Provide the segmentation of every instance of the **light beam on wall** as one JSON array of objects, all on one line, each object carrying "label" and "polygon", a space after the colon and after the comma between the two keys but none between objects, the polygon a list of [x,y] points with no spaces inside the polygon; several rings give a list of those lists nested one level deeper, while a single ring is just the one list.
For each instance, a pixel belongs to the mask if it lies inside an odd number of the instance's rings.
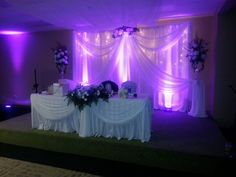
[{"label": "light beam on wall", "polygon": [[82,79],[82,84],[84,85],[88,84],[89,79],[88,76],[88,66],[87,61],[88,57],[87,59],[87,55],[84,51],[84,55],[85,55],[83,59],[83,64]]},{"label": "light beam on wall", "polygon": [[[170,91],[166,89],[165,89],[163,93],[164,95],[164,105],[166,109],[167,107],[169,110],[172,106],[172,95],[173,95],[172,91]],[[167,52],[166,63],[166,72],[171,75],[172,75],[172,70],[171,59],[172,55],[171,57],[171,52],[170,48],[165,52]]]},{"label": "light beam on wall", "polygon": [[124,33],[124,36],[123,34],[122,38],[118,51],[119,71],[118,69],[119,75],[119,79],[120,83],[124,82],[130,79],[130,68],[129,64],[130,54],[130,46],[129,37],[128,33]]},{"label": "light beam on wall", "polygon": [[24,57],[25,46],[27,37],[28,36],[23,34],[19,35],[18,34],[16,35],[11,35],[7,36],[7,41],[9,46],[11,58],[13,65],[14,69],[16,72],[20,72],[21,71]]},{"label": "light beam on wall", "polygon": [[[164,48],[162,52],[165,52],[165,57],[166,61],[164,62],[165,64],[163,67],[166,73],[170,75],[175,75],[174,71],[176,66],[179,65],[183,64],[184,57],[186,56],[186,51],[183,47],[187,46],[188,40],[188,30],[190,29],[185,29],[183,33],[179,39],[173,43],[171,43],[166,47]],[[176,91],[170,87],[168,86],[174,85],[174,83],[166,78],[162,78],[163,80],[163,85],[164,83],[163,90],[159,93],[158,94],[158,104],[164,107],[164,108],[171,109],[177,105],[180,105],[180,101],[183,99],[180,99],[182,90]],[[180,71],[175,72],[181,74],[174,77],[182,77],[187,75],[188,71],[186,70],[185,70]],[[176,48],[181,47],[182,45],[182,51],[181,49],[179,54],[178,52],[180,50],[176,50]],[[175,63],[171,63],[172,60],[173,62],[173,58],[176,58]]]},{"label": "light beam on wall", "polygon": [[164,91],[164,100],[165,98],[164,105],[166,109],[167,107],[169,110],[172,106],[172,99],[173,93],[170,91]]},{"label": "light beam on wall", "polygon": [[[81,36],[82,35],[83,35],[83,38],[87,43],[88,41],[87,33],[86,32],[82,34],[81,33],[74,33],[74,39],[75,43],[74,50],[75,51],[74,55],[75,61],[74,60],[73,76],[73,80],[77,82],[77,83],[81,83],[83,85],[88,85],[89,83],[88,65],[88,57],[93,55],[77,40],[77,35]],[[78,63],[77,58],[83,58],[82,63]],[[77,65],[81,67],[79,69],[76,67]],[[81,69],[81,74],[77,73],[80,72]]]}]

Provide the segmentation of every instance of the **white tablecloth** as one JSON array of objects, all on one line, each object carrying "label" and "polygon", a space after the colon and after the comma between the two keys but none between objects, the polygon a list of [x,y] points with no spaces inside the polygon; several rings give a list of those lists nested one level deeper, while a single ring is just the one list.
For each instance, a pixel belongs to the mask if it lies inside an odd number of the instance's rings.
[{"label": "white tablecloth", "polygon": [[79,124],[79,111],[72,105],[67,105],[66,97],[51,95],[49,95],[31,94],[31,108],[32,128],[34,128],[46,130],[52,130],[64,132],[74,132],[74,131],[78,132]]},{"label": "white tablecloth", "polygon": [[204,81],[202,80],[194,80],[192,84],[192,100],[191,109],[189,113],[188,114],[194,117],[199,117],[204,118],[202,117],[207,117],[206,111],[205,100],[205,88]]},{"label": "white tablecloth", "polygon": [[142,141],[142,142],[149,141],[151,134],[151,120],[152,114],[151,99],[148,97],[132,98],[126,99],[114,98],[110,98],[108,103],[100,100],[97,105],[94,104],[90,107],[86,106],[81,112],[76,108],[72,105],[67,106],[67,102],[66,97],[47,95],[31,94],[32,112],[32,127],[46,130],[51,129],[56,131],[71,132],[76,131],[82,137],[95,136],[114,137],[119,138],[138,139]]}]

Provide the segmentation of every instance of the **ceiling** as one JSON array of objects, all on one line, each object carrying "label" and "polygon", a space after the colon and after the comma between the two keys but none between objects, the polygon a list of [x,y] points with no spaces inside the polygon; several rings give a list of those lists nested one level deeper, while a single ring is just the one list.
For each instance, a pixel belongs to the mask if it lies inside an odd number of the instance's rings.
[{"label": "ceiling", "polygon": [[146,26],[155,25],[158,19],[175,18],[190,16],[200,16],[217,14],[223,6],[227,0],[0,0],[0,30],[14,30],[30,32],[64,29],[72,29],[80,31],[98,31],[116,28],[120,26],[139,26],[141,25]]}]

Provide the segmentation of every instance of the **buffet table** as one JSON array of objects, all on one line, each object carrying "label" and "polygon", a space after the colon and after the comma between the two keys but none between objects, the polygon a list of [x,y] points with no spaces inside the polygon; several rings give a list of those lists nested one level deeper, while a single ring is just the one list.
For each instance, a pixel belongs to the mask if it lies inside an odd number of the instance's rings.
[{"label": "buffet table", "polygon": [[51,95],[31,94],[32,124],[32,128],[34,128],[46,130],[50,130],[66,132],[76,132],[82,137],[94,136],[115,137],[118,139],[125,138],[130,139],[138,139],[144,142],[149,141],[151,134],[151,123],[152,111],[151,100],[148,96],[143,96],[136,98],[131,98],[123,99],[116,97],[109,99],[109,102],[105,102],[100,99],[96,106],[94,103],[91,107],[86,106],[81,112],[71,104],[72,105],[67,105],[66,97]]}]

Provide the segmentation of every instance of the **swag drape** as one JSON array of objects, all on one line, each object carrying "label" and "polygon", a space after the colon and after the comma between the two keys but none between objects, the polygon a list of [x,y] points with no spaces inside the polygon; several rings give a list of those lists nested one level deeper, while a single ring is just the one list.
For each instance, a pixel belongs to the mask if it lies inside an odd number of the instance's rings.
[{"label": "swag drape", "polygon": [[186,49],[189,38],[189,32],[190,28],[188,23],[183,23],[154,27],[139,28],[139,32],[136,32],[131,35],[124,33],[120,38],[112,38],[112,31],[107,31],[94,33],[82,32],[75,32],[75,46],[74,77],[74,81],[84,84],[98,84],[105,80],[113,80],[119,85],[127,80],[131,80],[137,83],[137,89],[138,93],[146,93],[152,95],[153,98],[154,108],[161,109],[169,109],[174,110],[187,111],[189,102],[189,90],[190,86],[189,73],[189,63],[186,57]]}]

